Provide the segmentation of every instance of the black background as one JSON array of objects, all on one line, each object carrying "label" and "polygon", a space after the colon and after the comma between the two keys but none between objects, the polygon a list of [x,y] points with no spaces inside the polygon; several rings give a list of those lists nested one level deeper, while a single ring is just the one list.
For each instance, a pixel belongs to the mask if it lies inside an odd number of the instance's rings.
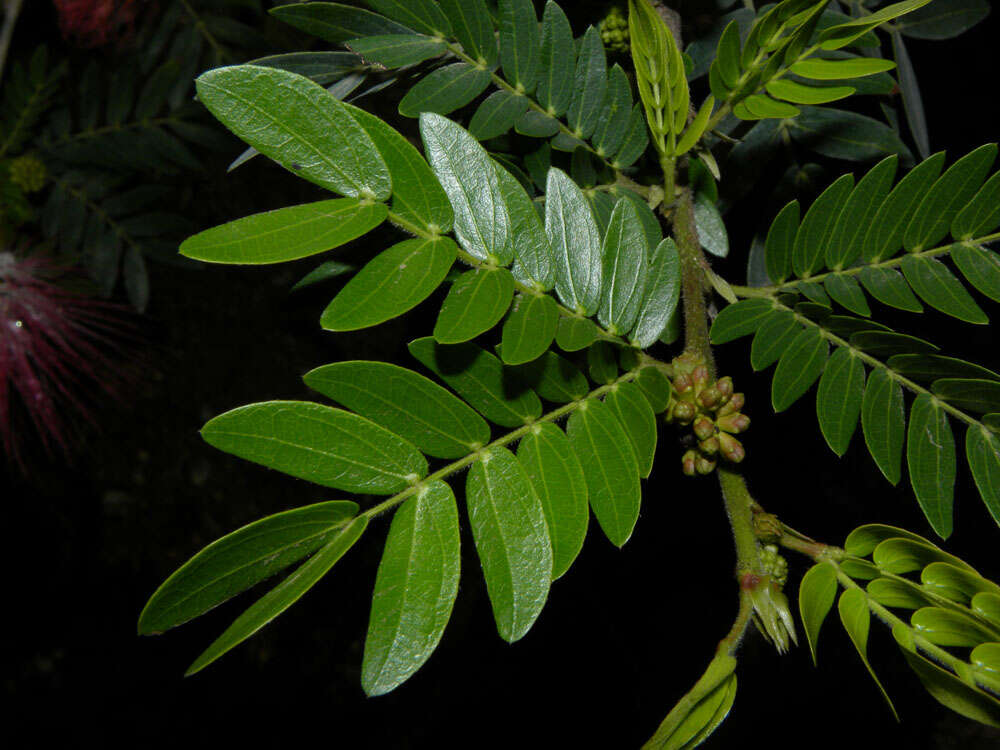
[{"label": "black background", "polygon": [[[167,575],[207,542],[262,515],[338,496],[217,452],[202,442],[196,431],[208,418],[238,405],[275,398],[312,398],[299,376],[319,364],[345,359],[386,359],[410,365],[404,342],[429,331],[437,302],[371,331],[337,335],[320,331],[317,317],[337,286],[289,295],[289,286],[316,263],[309,261],[263,269],[152,267],[153,300],[144,327],[143,376],[117,403],[107,403],[74,463],[33,455],[28,479],[9,473],[2,492],[5,634],[0,642],[6,733],[23,727],[39,738],[65,733],[152,745],[217,737],[254,743],[312,738],[323,745],[352,748],[505,747],[635,747],[650,735],[666,711],[700,674],[736,612],[732,546],[716,484],[680,476],[670,429],[662,427],[659,461],[645,486],[642,514],[631,541],[619,552],[593,529],[574,568],[553,586],[548,605],[530,633],[514,646],[497,638],[471,538],[463,528],[463,580],[453,616],[436,654],[413,678],[387,697],[366,699],[359,685],[359,669],[372,587],[386,528],[377,522],[338,567],[280,619],[195,678],[182,679],[184,668],[251,600],[246,596],[162,637],[139,639],[134,626],[144,601]],[[816,670],[803,643],[781,658],[753,631],[740,652],[739,691],[732,713],[708,746],[725,748],[750,737],[777,749],[842,745],[866,748],[885,740],[916,748],[983,748],[999,746],[998,735],[953,715],[924,693],[882,627],[873,623],[870,656],[904,721],[896,726],[833,614],[824,627]],[[889,522],[932,536],[908,488],[888,486],[868,457],[858,433],[843,460],[831,455],[816,426],[811,393],[784,415],[769,414],[769,374],[750,374],[747,339],[720,350],[720,365],[748,395],[747,477],[758,500],[792,526],[833,544],[862,522]],[[996,15],[969,33],[948,42],[909,42],[928,115],[933,150],[947,148],[950,160],[997,136],[992,110],[999,24]],[[202,187],[218,222],[314,195],[258,159],[230,177],[219,174]],[[961,459],[951,549],[994,580],[1000,577],[996,525],[984,508]],[[955,325],[935,313],[910,318],[881,311],[889,323],[942,344],[947,353],[1000,367],[991,330]],[[343,252],[365,257],[388,244],[392,230],[381,230]],[[719,266],[731,278],[742,278],[746,243],[734,242],[733,259]],[[18,34],[45,34],[50,15],[28,13]],[[735,210],[732,226],[752,226],[753,204]],[[807,560],[791,557],[790,600]],[[581,8],[573,24],[582,32],[588,9]],[[992,318],[1000,309],[979,298]]]}]

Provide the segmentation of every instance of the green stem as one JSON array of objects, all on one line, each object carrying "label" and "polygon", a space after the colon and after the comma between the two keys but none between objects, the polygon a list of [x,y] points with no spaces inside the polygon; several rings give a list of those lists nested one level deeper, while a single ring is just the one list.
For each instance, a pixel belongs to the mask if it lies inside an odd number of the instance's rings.
[{"label": "green stem", "polygon": [[977,238],[964,240],[935,248],[901,255],[884,261],[864,264],[845,269],[827,272],[803,277],[775,285],[762,287],[731,286],[734,292],[740,297],[768,297],[786,291],[793,291],[799,282],[814,282],[819,283],[832,276],[841,275],[854,276],[869,268],[893,268],[901,265],[904,259],[911,256],[918,257],[934,257],[949,254],[956,246],[963,245],[969,247],[986,244],[1000,240],[1000,232]]},{"label": "green stem", "polygon": [[529,433],[540,423],[554,422],[571,414],[589,399],[597,398],[616,389],[619,384],[631,381],[638,375],[640,369],[635,369],[621,375],[611,383],[596,388],[580,399],[571,402],[541,416],[537,419],[500,437],[477,451],[446,465],[402,491],[367,510],[362,514],[371,519],[395,507],[433,482],[444,479],[470,466],[480,459],[492,449],[503,447],[518,441]]},{"label": "green stem", "polygon": [[703,268],[705,264],[695,222],[691,189],[685,187],[680,190],[672,215],[674,234],[679,253],[681,270],[681,285],[685,332],[685,351],[704,358],[710,371],[714,375],[714,359],[710,343]]},{"label": "green stem", "polygon": [[727,514],[732,531],[737,555],[736,571],[738,576],[746,573],[760,575],[764,572],[760,558],[758,541],[754,526],[752,509],[755,504],[742,475],[720,465],[717,471]]}]

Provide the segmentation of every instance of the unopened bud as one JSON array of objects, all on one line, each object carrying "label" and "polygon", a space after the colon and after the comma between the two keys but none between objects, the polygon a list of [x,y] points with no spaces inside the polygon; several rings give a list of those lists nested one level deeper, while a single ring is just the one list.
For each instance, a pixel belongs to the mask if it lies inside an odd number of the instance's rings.
[{"label": "unopened bud", "polygon": [[736,413],[741,411],[745,404],[745,396],[741,393],[735,393],[724,406],[721,407],[718,412],[719,416],[724,416],[730,414]]},{"label": "unopened bud", "polygon": [[704,416],[700,416],[694,421],[693,430],[699,440],[705,440],[714,435],[716,431],[715,425],[711,420]]},{"label": "unopened bud", "polygon": [[674,389],[679,393],[684,393],[690,390],[693,386],[692,380],[688,375],[682,374],[674,377],[673,384]]},{"label": "unopened bud", "polygon": [[732,377],[726,376],[716,381],[715,386],[719,391],[721,398],[720,403],[725,403],[731,398],[734,392]]},{"label": "unopened bud", "polygon": [[725,432],[736,434],[746,431],[749,427],[750,421],[746,415],[738,413],[719,417],[717,421],[719,429]]},{"label": "unopened bud", "polygon": [[673,410],[673,419],[677,422],[684,424],[691,422],[696,415],[696,409],[692,403],[684,401],[680,401],[675,406]]},{"label": "unopened bud", "polygon": [[695,467],[698,474],[707,475],[716,469],[716,461],[703,456],[699,456],[696,461]]},{"label": "unopened bud", "polygon": [[707,368],[704,365],[700,365],[695,367],[691,375],[693,381],[696,388],[697,389],[703,388],[709,381],[709,373]]},{"label": "unopened bud", "polygon": [[721,394],[715,385],[712,385],[701,391],[698,395],[698,400],[702,407],[706,409],[711,409],[720,403],[721,399]]},{"label": "unopened bud", "polygon": [[697,472],[696,465],[698,457],[697,451],[689,450],[682,457],[682,469],[684,474],[688,476],[695,476]]},{"label": "unopened bud", "polygon": [[702,453],[708,456],[713,456],[718,453],[720,446],[719,438],[713,436],[699,442],[699,448]]},{"label": "unopened bud", "polygon": [[727,460],[733,463],[740,463],[745,457],[745,450],[739,440],[724,432],[718,434],[722,456]]}]

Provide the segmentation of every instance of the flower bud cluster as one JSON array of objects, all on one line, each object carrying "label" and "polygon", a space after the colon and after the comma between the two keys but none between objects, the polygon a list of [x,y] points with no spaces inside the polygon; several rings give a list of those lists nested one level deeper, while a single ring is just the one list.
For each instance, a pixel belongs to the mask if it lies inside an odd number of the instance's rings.
[{"label": "flower bud cluster", "polygon": [[727,376],[712,381],[704,361],[687,353],[674,359],[673,393],[665,415],[666,422],[690,427],[697,442],[697,448],[686,451],[682,458],[682,467],[685,474],[691,476],[709,474],[716,468],[718,457],[735,464],[741,462],[745,456],[745,450],[741,442],[733,436],[748,429],[750,421],[741,411],[746,401],[743,393],[735,393],[732,378]]},{"label": "flower bud cluster", "polygon": [[621,8],[617,6],[613,6],[606,17],[600,23],[599,28],[604,46],[611,51],[626,53],[630,50],[628,21]]},{"label": "flower bud cluster", "polygon": [[9,169],[10,180],[25,193],[35,193],[45,187],[48,177],[47,171],[43,162],[35,156],[30,154],[17,157],[11,161]]},{"label": "flower bud cluster", "polygon": [[766,573],[777,583],[779,587],[783,588],[787,581],[788,569],[787,561],[779,553],[778,546],[771,544],[761,546],[760,554],[761,562]]}]

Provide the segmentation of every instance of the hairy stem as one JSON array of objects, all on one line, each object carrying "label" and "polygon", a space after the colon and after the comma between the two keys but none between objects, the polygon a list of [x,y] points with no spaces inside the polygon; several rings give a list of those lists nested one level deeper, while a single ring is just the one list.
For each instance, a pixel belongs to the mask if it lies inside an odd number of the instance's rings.
[{"label": "hairy stem", "polygon": [[709,338],[709,328],[703,267],[705,263],[696,227],[693,208],[693,198],[690,188],[685,187],[680,190],[671,217],[680,259],[681,273],[681,285],[685,333],[685,351],[703,357],[710,371],[714,375],[714,359]]}]

